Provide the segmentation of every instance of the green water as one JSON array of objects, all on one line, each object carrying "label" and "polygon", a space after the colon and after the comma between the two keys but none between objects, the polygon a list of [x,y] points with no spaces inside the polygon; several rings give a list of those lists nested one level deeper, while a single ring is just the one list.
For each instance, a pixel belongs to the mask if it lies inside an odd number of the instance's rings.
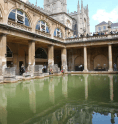
[{"label": "green water", "polygon": [[63,75],[65,76],[51,77],[46,78],[14,83],[4,84],[0,84],[0,124],[118,124],[118,75]]}]

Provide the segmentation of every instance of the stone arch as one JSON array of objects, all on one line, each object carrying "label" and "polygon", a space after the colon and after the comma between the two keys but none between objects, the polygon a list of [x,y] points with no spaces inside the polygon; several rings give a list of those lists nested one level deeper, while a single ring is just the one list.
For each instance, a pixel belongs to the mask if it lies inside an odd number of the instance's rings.
[{"label": "stone arch", "polygon": [[48,58],[48,55],[45,49],[40,47],[36,49],[35,54],[35,58],[46,59]]},{"label": "stone arch", "polygon": [[77,66],[84,65],[84,60],[83,56],[77,56],[74,61],[74,65]]},{"label": "stone arch", "polygon": [[49,22],[48,23],[46,19],[38,19],[36,22],[35,26],[35,30],[36,30],[36,26],[39,21],[42,21],[46,22],[49,29],[49,33],[51,33],[51,24]]},{"label": "stone arch", "polygon": [[30,27],[32,28],[32,19],[29,13],[30,12],[27,12],[20,8],[14,7],[13,7],[8,11],[7,16],[7,21],[8,23],[8,18],[11,11],[15,9],[18,9],[24,12],[27,16],[30,23]]},{"label": "stone arch", "polygon": [[94,57],[94,69],[98,68],[96,67],[108,69],[108,60],[106,56],[102,54],[100,54]]}]

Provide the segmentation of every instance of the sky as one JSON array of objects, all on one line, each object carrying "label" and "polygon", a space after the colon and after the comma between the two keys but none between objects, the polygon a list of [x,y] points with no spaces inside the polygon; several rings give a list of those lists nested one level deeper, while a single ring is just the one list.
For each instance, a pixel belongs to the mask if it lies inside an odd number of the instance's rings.
[{"label": "sky", "polygon": [[[100,22],[104,21],[108,22],[108,20],[112,21],[114,23],[118,22],[118,1],[116,0],[83,0],[83,3],[85,7],[88,3],[89,10],[90,26],[90,32],[95,32],[95,25],[99,24]],[[67,0],[67,11],[68,9],[70,13],[71,12],[77,11],[77,8],[78,0]],[[44,0],[37,0],[37,5],[43,8],[43,6]],[[34,4],[36,3],[36,0],[30,0],[28,1]],[[79,0],[80,6],[81,4],[81,0]]]}]

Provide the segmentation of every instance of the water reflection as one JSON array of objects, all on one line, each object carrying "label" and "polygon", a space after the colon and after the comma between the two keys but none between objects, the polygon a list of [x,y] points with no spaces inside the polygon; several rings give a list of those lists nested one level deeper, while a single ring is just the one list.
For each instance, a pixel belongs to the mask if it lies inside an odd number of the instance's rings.
[{"label": "water reflection", "polygon": [[50,78],[49,83],[49,97],[50,101],[54,104],[55,100],[53,99],[55,99],[54,92],[54,84],[56,83],[54,79],[52,78],[54,77]]},{"label": "water reflection", "polygon": [[85,123],[86,124],[91,124],[100,123],[103,119],[105,122],[103,123],[115,124],[113,123],[118,124],[118,96],[117,98],[118,90],[118,85],[117,81],[118,77],[117,75],[89,75],[85,74],[87,75],[65,75],[61,77],[50,77],[42,79],[32,80],[27,81],[18,83],[8,84],[1,84],[0,87],[0,124],[17,124],[21,123],[32,124],[36,123],[47,124],[72,124],[70,123],[77,124],[77,123],[81,124]]},{"label": "water reflection", "polygon": [[67,88],[68,79],[68,75],[66,75],[62,77],[62,94],[67,98],[68,97]]},{"label": "water reflection", "polygon": [[6,111],[7,105],[7,98],[5,92],[4,86],[2,85],[0,85],[0,123],[3,124],[7,124],[7,109]]}]

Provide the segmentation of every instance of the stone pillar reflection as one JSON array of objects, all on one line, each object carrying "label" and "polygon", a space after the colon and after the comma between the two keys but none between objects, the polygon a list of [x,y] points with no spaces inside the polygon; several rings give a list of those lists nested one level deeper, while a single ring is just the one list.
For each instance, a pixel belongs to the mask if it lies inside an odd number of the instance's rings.
[{"label": "stone pillar reflection", "polygon": [[54,104],[55,100],[54,91],[54,87],[55,81],[53,81],[53,78],[51,78],[49,84],[49,97],[50,101]]},{"label": "stone pillar reflection", "polygon": [[63,70],[67,71],[67,49],[66,48],[62,48],[61,51],[61,63],[62,61],[61,69],[65,69]]},{"label": "stone pillar reflection", "polygon": [[110,100],[113,101],[113,75],[109,75],[110,83]]},{"label": "stone pillar reflection", "polygon": [[28,90],[29,88],[29,98],[30,108],[34,114],[35,112],[36,114],[36,96],[34,84],[33,80],[31,80],[29,86]]},{"label": "stone pillar reflection", "polygon": [[49,45],[48,48],[48,65],[49,67],[54,65],[54,46],[53,45]]},{"label": "stone pillar reflection", "polygon": [[85,83],[85,100],[89,99],[88,98],[88,75],[84,75]]},{"label": "stone pillar reflection", "polygon": [[7,96],[6,98],[4,86],[0,86],[0,120],[1,124],[7,124]]},{"label": "stone pillar reflection", "polygon": [[68,76],[63,76],[62,79],[62,93],[67,99],[68,95],[67,87],[68,81]]},{"label": "stone pillar reflection", "polygon": [[108,50],[109,62],[109,71],[108,69],[109,72],[113,71],[112,62],[112,45],[110,43],[108,46]]},{"label": "stone pillar reflection", "polygon": [[7,53],[6,48],[7,40],[7,36],[8,35],[4,34],[0,37],[0,59],[1,63],[0,63],[2,67],[2,75],[3,73],[3,72],[7,65],[6,64],[7,61],[5,53],[6,55]]},{"label": "stone pillar reflection", "polygon": [[84,46],[84,72],[87,72],[88,71],[87,66],[87,48],[88,47]]}]

